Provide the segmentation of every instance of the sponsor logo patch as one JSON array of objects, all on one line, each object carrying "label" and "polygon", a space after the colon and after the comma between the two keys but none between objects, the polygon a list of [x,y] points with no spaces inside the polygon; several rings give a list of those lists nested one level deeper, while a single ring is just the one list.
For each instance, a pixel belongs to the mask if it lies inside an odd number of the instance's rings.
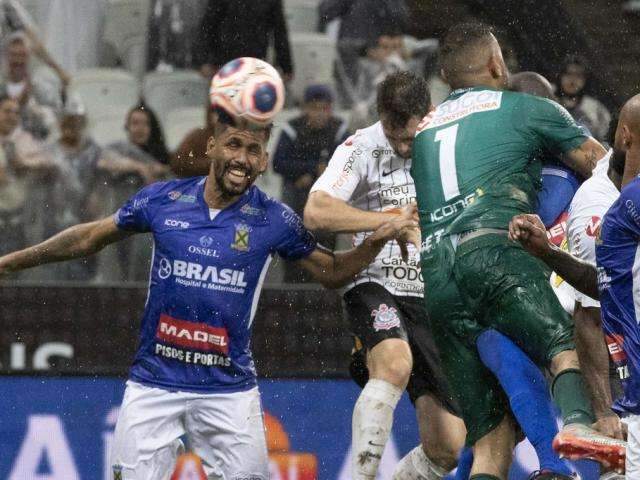
[{"label": "sponsor logo patch", "polygon": [[372,311],[371,315],[374,319],[373,326],[376,331],[385,330],[389,330],[400,326],[400,319],[395,308],[389,307],[385,304],[381,304],[378,308]]},{"label": "sponsor logo patch", "polygon": [[251,216],[261,216],[264,214],[264,210],[250,206],[249,204],[246,204],[240,208],[240,212],[246,215]]},{"label": "sponsor logo patch", "polygon": [[597,234],[601,224],[601,218],[597,216],[592,216],[590,221],[587,225],[586,230],[586,234],[591,237],[596,237]]},{"label": "sponsor logo patch", "polygon": [[123,467],[120,465],[114,465],[112,466],[113,476],[113,480],[122,480],[123,477],[122,476]]},{"label": "sponsor logo patch", "polygon": [[189,222],[186,222],[181,220],[166,218],[164,224],[165,226],[174,227],[178,227],[184,229],[188,228],[190,226]]},{"label": "sponsor logo patch", "polygon": [[196,323],[177,319],[165,314],[161,314],[156,333],[156,338],[170,344],[182,347],[195,349],[203,351],[214,351],[227,354],[229,350],[227,329],[223,328],[213,327],[203,323]]}]

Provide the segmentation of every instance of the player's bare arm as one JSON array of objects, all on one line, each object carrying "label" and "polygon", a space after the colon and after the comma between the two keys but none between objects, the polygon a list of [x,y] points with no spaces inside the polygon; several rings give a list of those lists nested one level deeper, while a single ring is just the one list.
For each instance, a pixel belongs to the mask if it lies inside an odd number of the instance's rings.
[{"label": "player's bare arm", "polygon": [[406,256],[406,243],[412,243],[418,247],[420,242],[417,236],[417,222],[411,219],[397,218],[390,221],[387,217],[387,221],[383,224],[359,246],[344,252],[332,252],[322,248],[318,248],[308,257],[298,261],[299,265],[311,273],[315,279],[328,288],[339,288],[351,282],[354,276],[370,265],[387,242],[394,239],[398,241],[403,251],[403,256]]},{"label": "player's bare arm", "polygon": [[606,155],[606,149],[598,141],[591,137],[590,137],[578,147],[563,154],[562,159],[565,164],[586,178],[590,177],[592,171],[595,167],[598,161]]},{"label": "player's bare arm", "polygon": [[[593,426],[602,433],[615,438],[623,438],[622,428],[620,418],[610,409],[613,402],[609,377],[609,357],[602,329],[600,308],[584,307],[576,301],[574,315],[576,346],[579,353],[581,368],[587,380],[586,385],[589,391],[594,411],[597,421]],[[581,354],[580,349],[585,350],[585,354]]]},{"label": "player's bare arm", "polygon": [[308,229],[316,231],[328,231],[338,233],[351,233],[373,231],[389,221],[389,215],[398,214],[407,219],[417,218],[417,208],[415,204],[408,205],[399,211],[394,209],[386,212],[366,211],[351,206],[346,202],[323,191],[315,191],[310,194],[304,210],[304,224]]},{"label": "player's bare arm", "polygon": [[22,270],[45,264],[89,256],[99,251],[106,246],[123,239],[132,234],[119,229],[115,224],[114,217],[110,216],[102,220],[76,225],[66,229],[40,244],[0,257],[0,274],[8,273]]},{"label": "player's bare arm", "polygon": [[509,225],[509,238],[514,241],[519,241],[528,252],[544,261],[548,266],[575,288],[581,292],[595,299],[600,298],[597,286],[597,271],[593,264],[581,260],[562,250],[549,242],[544,225],[537,215],[528,214],[514,216]]}]

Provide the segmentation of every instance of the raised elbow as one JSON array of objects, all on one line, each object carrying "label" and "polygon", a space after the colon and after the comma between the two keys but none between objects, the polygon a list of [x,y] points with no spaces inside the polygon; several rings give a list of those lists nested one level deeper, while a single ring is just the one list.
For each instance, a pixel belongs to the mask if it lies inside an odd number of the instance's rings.
[{"label": "raised elbow", "polygon": [[303,216],[304,226],[308,229],[314,231],[323,230],[327,228],[327,223],[326,218],[328,210],[322,206],[322,202],[317,193],[311,193],[305,206]]}]

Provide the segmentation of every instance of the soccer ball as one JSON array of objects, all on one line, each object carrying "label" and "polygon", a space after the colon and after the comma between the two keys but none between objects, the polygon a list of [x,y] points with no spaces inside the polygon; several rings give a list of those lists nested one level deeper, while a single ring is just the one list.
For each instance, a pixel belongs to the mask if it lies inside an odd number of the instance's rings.
[{"label": "soccer ball", "polygon": [[267,125],[272,121],[274,116],[283,108],[285,94],[283,82],[277,70],[265,61],[250,57],[241,57],[227,63],[220,69],[212,79],[210,91],[211,106],[221,108],[233,117],[239,117],[259,126]]}]

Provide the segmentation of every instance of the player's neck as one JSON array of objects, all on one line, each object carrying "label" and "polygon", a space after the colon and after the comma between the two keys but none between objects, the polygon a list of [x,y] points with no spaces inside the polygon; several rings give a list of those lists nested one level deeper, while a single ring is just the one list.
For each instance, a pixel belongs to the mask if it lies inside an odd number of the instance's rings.
[{"label": "player's neck", "polygon": [[222,191],[215,180],[209,177],[205,183],[204,196],[205,203],[212,209],[222,210],[235,202],[240,198],[242,194],[236,195],[229,195]]},{"label": "player's neck", "polygon": [[614,169],[610,167],[608,170],[607,174],[611,181],[618,190],[621,190],[622,179],[622,175],[618,174]]}]

